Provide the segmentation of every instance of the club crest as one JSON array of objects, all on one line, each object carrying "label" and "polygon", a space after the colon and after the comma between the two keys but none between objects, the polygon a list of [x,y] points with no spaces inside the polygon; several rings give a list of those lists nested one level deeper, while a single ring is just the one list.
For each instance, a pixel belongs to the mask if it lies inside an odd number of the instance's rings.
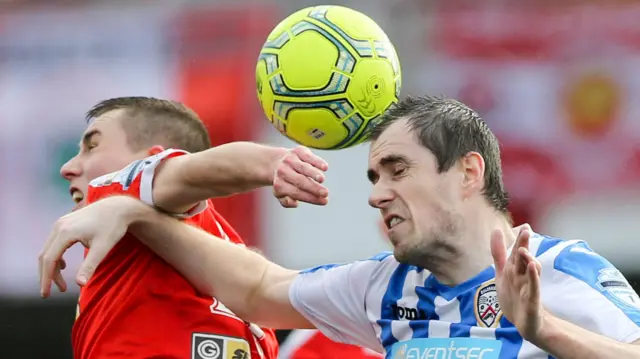
[{"label": "club crest", "polygon": [[502,314],[501,308],[499,303],[496,288],[495,281],[493,279],[482,284],[477,290],[475,297],[474,305],[476,319],[479,326],[489,328],[496,328],[499,324]]}]

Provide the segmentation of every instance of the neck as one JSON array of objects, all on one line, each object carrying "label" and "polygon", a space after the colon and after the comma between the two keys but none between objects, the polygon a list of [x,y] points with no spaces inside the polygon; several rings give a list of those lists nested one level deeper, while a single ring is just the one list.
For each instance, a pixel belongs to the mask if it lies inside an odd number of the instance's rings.
[{"label": "neck", "polygon": [[[506,234],[511,232],[512,228],[507,219],[503,214],[489,208],[466,214],[464,223],[458,236],[455,240],[455,244],[450,248],[448,258],[443,257],[438,260],[434,260],[429,269],[433,273],[440,283],[450,286],[458,285],[472,278],[493,264],[493,259],[490,246],[491,235],[494,230],[500,229]],[[506,235],[507,239],[511,240],[512,236]],[[506,243],[507,248],[513,243]]]}]

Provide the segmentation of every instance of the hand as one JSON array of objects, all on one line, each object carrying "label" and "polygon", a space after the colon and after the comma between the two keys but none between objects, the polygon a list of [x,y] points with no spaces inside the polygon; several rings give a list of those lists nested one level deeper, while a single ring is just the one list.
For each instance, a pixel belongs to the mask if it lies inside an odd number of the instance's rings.
[{"label": "hand", "polygon": [[299,146],[293,149],[288,150],[278,163],[274,173],[273,184],[273,193],[283,207],[288,208],[293,208],[297,207],[299,201],[317,205],[326,205],[328,202],[328,189],[321,184],[324,182],[324,171],[328,170],[328,165],[323,159],[313,154],[307,147]]},{"label": "hand", "polygon": [[133,201],[138,205],[144,205],[131,197],[118,196],[102,200],[60,218],[54,225],[52,231],[39,256],[39,264],[41,287],[41,296],[45,298],[50,295],[52,279],[60,291],[66,291],[67,286],[60,272],[66,266],[62,257],[65,251],[73,245],[78,242],[90,249],[77,274],[76,281],[79,285],[83,286],[93,274],[97,266],[107,254],[123,236],[126,232],[130,221],[128,209]]},{"label": "hand", "polygon": [[[528,251],[531,232],[530,226],[521,226],[511,253],[507,259],[507,249],[505,245],[505,233],[500,230],[493,231],[491,241],[491,251],[494,259],[496,274],[496,286],[498,298],[503,314],[515,326],[522,337],[529,341],[534,340],[540,332],[545,314],[542,304],[540,292],[540,283],[541,263]],[[515,238],[515,232],[506,234]]]}]

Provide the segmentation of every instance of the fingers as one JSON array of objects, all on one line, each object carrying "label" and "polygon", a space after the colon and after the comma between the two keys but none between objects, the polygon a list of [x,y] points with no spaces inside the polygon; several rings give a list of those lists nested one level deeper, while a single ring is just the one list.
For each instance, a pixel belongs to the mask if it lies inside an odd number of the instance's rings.
[{"label": "fingers", "polygon": [[[528,228],[523,226],[520,230],[513,248],[512,251],[519,251],[520,248],[524,248],[528,249],[529,247],[529,241],[531,233]],[[518,255],[513,255],[510,257],[513,264],[516,265]]]},{"label": "fingers", "polygon": [[516,248],[529,248],[529,240],[531,235],[531,231],[526,227],[522,227],[518,235],[516,244]]},{"label": "fingers", "polygon": [[114,241],[110,241],[108,235],[103,238],[95,238],[92,245],[79,269],[76,278],[77,285],[84,286],[93,275],[98,266],[107,255],[113,246],[111,245]]},{"label": "fingers", "polygon": [[65,268],[66,264],[62,258],[57,264],[57,266],[55,272],[53,276],[53,281],[60,292],[65,292],[67,289],[67,285],[65,280],[62,275],[61,270]]},{"label": "fingers", "polygon": [[324,173],[320,170],[314,167],[311,164],[304,162],[299,157],[292,155],[284,158],[283,162],[285,166],[280,166],[279,169],[289,169],[293,170],[286,173],[278,173],[279,176],[289,175],[293,173],[298,174],[303,178],[313,179],[316,183],[320,183],[324,182]]},{"label": "fingers", "polygon": [[[273,184],[274,196],[279,199],[281,204],[285,207],[290,208],[297,206],[297,201],[301,201],[317,205],[324,205],[328,203],[328,189],[316,181],[305,175],[298,172],[289,165],[284,165],[277,169]],[[282,201],[285,197],[291,197],[288,200]]]},{"label": "fingers", "polygon": [[328,164],[326,161],[312,153],[309,149],[303,146],[299,146],[295,148],[294,147],[293,151],[301,160],[322,171],[328,171]]},{"label": "fingers", "polygon": [[[59,262],[62,260],[63,253],[72,245],[77,241],[73,238],[69,237],[64,234],[64,231],[56,230],[56,236],[47,250],[41,258],[41,295],[44,299],[50,295],[52,282],[59,272],[60,266]],[[66,290],[66,284],[60,275],[55,281]]]},{"label": "fingers", "polygon": [[279,166],[276,170],[273,183],[274,195],[284,208],[293,208],[297,207],[300,201],[318,205],[324,205],[328,203],[328,189],[320,183],[325,181],[324,172],[328,169],[328,165],[323,159],[313,154],[307,147],[299,146],[289,151],[287,155],[283,157]]},{"label": "fingers", "polygon": [[[306,191],[302,188],[308,188],[305,186],[301,186],[277,179],[273,185],[273,192],[275,197],[279,199],[281,204],[285,207],[290,208],[297,206],[297,202],[301,201],[317,205],[324,205],[328,203],[328,199],[327,197],[328,191],[322,186],[324,192],[321,196],[310,191]],[[305,180],[314,182],[307,178],[303,179]]]},{"label": "fingers", "polygon": [[299,173],[293,168],[287,165],[279,167],[273,184],[275,192],[281,196],[288,195],[296,199],[301,200],[303,199],[297,197],[303,194],[301,193],[306,193],[314,197],[323,198],[328,196],[328,189],[307,175]]},{"label": "fingers", "polygon": [[308,148],[302,147],[297,147],[281,160],[286,166],[291,168],[296,172],[304,176],[312,179],[319,183],[324,181],[324,172],[328,168],[328,164],[322,159],[311,152]]},{"label": "fingers", "polygon": [[491,239],[491,251],[493,258],[495,266],[497,276],[502,273],[507,262],[507,251],[506,246],[504,240],[504,233],[500,230],[496,230],[492,232]]},{"label": "fingers", "polygon": [[[50,247],[56,238],[59,231],[60,225],[60,221],[57,221],[54,225],[38,257],[38,267],[41,284],[43,283],[44,265],[44,258]],[[64,265],[66,268],[66,263]]]},{"label": "fingers", "polygon": [[539,261],[525,248],[519,248],[517,253],[519,258],[516,263],[516,271],[518,275],[522,275],[526,274],[528,267],[531,263],[534,263],[534,266],[539,276],[541,273],[541,265]]},{"label": "fingers", "polygon": [[540,295],[541,295],[540,290],[540,265],[538,261],[533,261],[528,263],[527,270],[526,269],[528,280],[528,291],[530,294],[530,300],[535,301],[539,301]]},{"label": "fingers", "polygon": [[295,200],[290,197],[286,196],[282,198],[278,198],[279,201],[282,207],[287,208],[297,208],[298,206],[298,201]]},{"label": "fingers", "polygon": [[524,275],[530,262],[531,262],[528,253],[528,251],[524,248],[521,247],[516,249],[518,250],[512,254],[516,259],[514,262],[515,266],[515,270],[516,274],[520,275]]},{"label": "fingers", "polygon": [[531,231],[532,229],[530,225],[531,224],[525,223],[521,225],[513,228],[512,231],[514,236],[516,236],[524,229]]}]

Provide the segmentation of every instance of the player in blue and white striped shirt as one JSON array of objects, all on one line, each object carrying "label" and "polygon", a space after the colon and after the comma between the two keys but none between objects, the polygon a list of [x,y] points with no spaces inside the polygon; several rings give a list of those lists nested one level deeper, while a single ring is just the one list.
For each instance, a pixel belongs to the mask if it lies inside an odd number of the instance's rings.
[{"label": "player in blue and white striped shirt", "polygon": [[[369,259],[347,264],[323,266],[302,272],[285,269],[250,251],[222,241],[211,240],[211,235],[167,218],[134,199],[119,197],[107,199],[62,218],[54,233],[42,267],[51,272],[66,247],[78,240],[91,245],[94,252],[81,269],[81,275],[89,275],[118,237],[130,224],[137,237],[186,276],[201,291],[215,296],[241,318],[269,327],[284,328],[318,328],[334,340],[364,346],[387,354],[387,358],[484,359],[529,359],[538,358],[578,359],[640,358],[640,299],[620,272],[581,241],[565,241],[536,234],[526,227],[514,233],[507,211],[507,195],[503,187],[498,141],[476,113],[457,101],[429,97],[405,99],[388,112],[382,124],[372,134],[368,175],[373,185],[369,204],[379,209],[389,229],[389,236],[394,248],[393,253],[384,253]],[[300,179],[293,176],[275,180],[300,185]],[[291,151],[286,159],[290,165],[296,153]]]}]

